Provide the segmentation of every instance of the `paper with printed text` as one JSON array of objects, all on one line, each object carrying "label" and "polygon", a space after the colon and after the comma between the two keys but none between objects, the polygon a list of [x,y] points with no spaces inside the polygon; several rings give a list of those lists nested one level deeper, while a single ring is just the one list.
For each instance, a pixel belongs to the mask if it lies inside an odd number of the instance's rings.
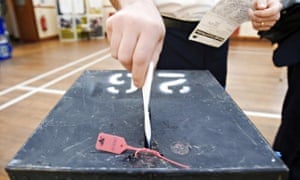
[{"label": "paper with printed text", "polygon": [[208,13],[204,15],[200,22],[190,35],[188,40],[190,40],[206,44],[215,47],[220,47],[231,35],[240,24],[249,20],[248,15],[248,9],[251,8],[251,0],[220,0]]}]

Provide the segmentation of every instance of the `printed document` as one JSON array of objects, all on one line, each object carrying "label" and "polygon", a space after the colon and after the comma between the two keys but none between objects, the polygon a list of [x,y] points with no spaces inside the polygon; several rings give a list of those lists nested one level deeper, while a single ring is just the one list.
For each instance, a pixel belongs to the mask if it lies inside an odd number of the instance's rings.
[{"label": "printed document", "polygon": [[248,14],[248,9],[251,8],[251,0],[220,0],[208,13],[204,15],[200,22],[190,35],[188,39],[194,41],[199,42],[215,47],[220,47],[231,35],[239,25],[244,22],[249,21]]}]

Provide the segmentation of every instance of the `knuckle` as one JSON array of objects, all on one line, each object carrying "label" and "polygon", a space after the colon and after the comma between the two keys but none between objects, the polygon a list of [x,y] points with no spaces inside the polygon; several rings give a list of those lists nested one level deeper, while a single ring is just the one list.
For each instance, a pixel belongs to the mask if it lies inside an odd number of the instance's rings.
[{"label": "knuckle", "polygon": [[137,77],[133,76],[132,78],[135,86],[138,88],[141,88],[143,84],[142,83],[141,79]]},{"label": "knuckle", "polygon": [[146,32],[150,34],[151,33],[153,35],[157,35],[159,39],[162,37],[164,37],[165,33],[165,29],[163,24],[158,23],[154,21],[150,21],[146,26],[144,26]]},{"label": "knuckle", "polygon": [[139,66],[143,65],[145,60],[147,59],[146,52],[143,51],[145,50],[141,50],[137,52],[136,52],[134,57],[134,61],[137,66]]},{"label": "knuckle", "polygon": [[130,63],[131,57],[130,56],[123,53],[119,55],[118,60],[124,65],[129,65]]},{"label": "knuckle", "polygon": [[117,55],[118,54],[112,51],[111,54],[111,55],[114,59],[118,59]]},{"label": "knuckle", "polygon": [[111,20],[112,17],[110,17],[106,19],[105,23],[107,27],[111,27],[111,23],[112,25]]},{"label": "knuckle", "polygon": [[277,22],[280,18],[280,12],[276,17]]}]

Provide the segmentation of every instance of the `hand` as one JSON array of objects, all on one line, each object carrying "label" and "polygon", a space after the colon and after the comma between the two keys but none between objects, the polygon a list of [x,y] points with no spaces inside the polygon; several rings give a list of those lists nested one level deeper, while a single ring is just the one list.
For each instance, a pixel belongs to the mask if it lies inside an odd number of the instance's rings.
[{"label": "hand", "polygon": [[252,1],[253,5],[253,9],[249,9],[248,14],[251,20],[253,28],[260,31],[264,31],[268,30],[279,20],[280,16],[280,10],[282,9],[282,5],[280,2],[280,0],[254,0]]},{"label": "hand", "polygon": [[152,0],[140,0],[132,1],[122,0],[121,9],[107,20],[106,25],[108,39],[110,43],[111,53],[113,57],[120,61],[120,62],[126,69],[132,73],[132,78],[135,86],[139,88],[143,86],[150,61],[153,61],[155,67],[156,65],[161,51],[165,33],[165,27],[161,16]]}]

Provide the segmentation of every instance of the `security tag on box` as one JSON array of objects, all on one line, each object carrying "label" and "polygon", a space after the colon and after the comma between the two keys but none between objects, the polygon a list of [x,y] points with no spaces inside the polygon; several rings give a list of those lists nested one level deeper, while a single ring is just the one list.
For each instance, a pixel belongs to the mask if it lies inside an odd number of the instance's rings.
[{"label": "security tag on box", "polygon": [[128,150],[128,146],[124,138],[122,137],[116,136],[109,134],[104,133],[100,133],[98,136],[98,138],[96,144],[96,149],[99,150],[108,152],[116,154],[121,154],[125,151]]},{"label": "security tag on box", "polygon": [[104,133],[100,133],[98,136],[96,144],[96,149],[100,151],[110,152],[111,153],[118,154],[122,154],[124,151],[129,150],[135,151],[134,155],[137,159],[139,153],[146,153],[151,154],[163,160],[179,167],[187,169],[190,166],[185,165],[169,159],[160,154],[158,151],[152,149],[146,148],[140,148],[129,146],[126,142],[126,140],[122,137]]}]

